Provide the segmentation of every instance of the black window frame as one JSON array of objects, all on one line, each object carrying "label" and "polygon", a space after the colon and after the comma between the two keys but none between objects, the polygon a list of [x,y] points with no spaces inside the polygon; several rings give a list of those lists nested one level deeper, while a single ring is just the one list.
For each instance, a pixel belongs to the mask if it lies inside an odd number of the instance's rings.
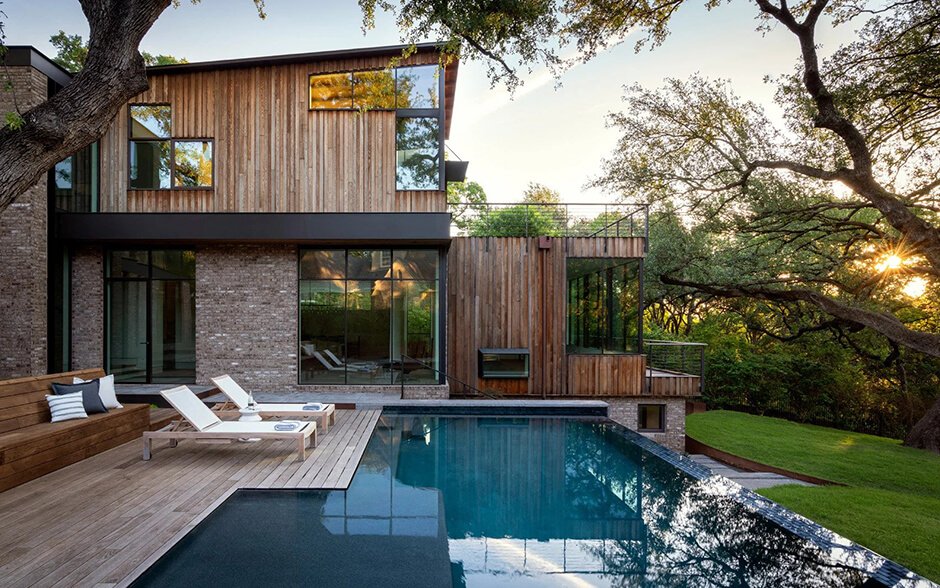
[{"label": "black window frame", "polygon": [[[519,379],[528,380],[531,374],[531,355],[529,349],[525,348],[480,348],[478,351],[478,378],[483,379],[506,380],[514,380]],[[488,372],[485,368],[486,363],[485,359],[487,355],[506,356],[520,356],[524,357],[525,371],[522,373]]]},{"label": "black window frame", "polygon": [[[587,256],[566,256],[565,261],[565,340],[566,355],[644,355],[644,315],[645,311],[644,296],[645,283],[644,279],[645,269],[645,259],[641,257],[609,257]],[[637,262],[638,303],[637,308],[637,351],[615,351],[609,350],[598,352],[571,350],[570,336],[569,331],[571,327],[571,316],[569,308],[571,302],[570,297],[571,282],[568,277],[568,262],[572,259],[609,259],[620,260],[624,262]]]},{"label": "black window frame", "polygon": [[[637,408],[637,432],[654,433],[663,433],[666,429],[666,419],[667,405],[664,403],[638,403]],[[659,428],[643,428],[642,425],[646,420],[642,418],[644,410],[652,407],[656,407],[660,409]]]},{"label": "black window frame", "polygon": [[[216,185],[216,170],[214,137],[195,137],[175,136],[173,132],[173,105],[168,102],[143,103],[128,103],[127,116],[127,160],[126,164],[127,172],[127,183],[126,187],[128,191],[157,191],[162,192],[204,190],[214,190]],[[141,143],[148,142],[153,143],[166,142],[170,143],[169,154],[169,187],[144,188],[132,186],[131,181],[131,153],[130,144],[137,142]],[[211,186],[176,186],[176,142],[207,142],[211,144],[212,158],[212,173]],[[166,137],[140,138],[135,139],[132,133],[133,123],[132,108],[136,106],[165,106],[170,108],[170,135]]]}]

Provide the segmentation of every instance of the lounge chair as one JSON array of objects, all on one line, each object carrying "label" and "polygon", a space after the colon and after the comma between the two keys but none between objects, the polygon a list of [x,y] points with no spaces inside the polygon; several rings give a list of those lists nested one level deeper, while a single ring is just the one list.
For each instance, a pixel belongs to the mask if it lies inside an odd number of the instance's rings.
[{"label": "lounge chair", "polygon": [[297,429],[290,431],[277,430],[278,421],[247,422],[231,421],[223,421],[202,402],[187,386],[183,385],[169,390],[165,390],[160,393],[184,418],[157,431],[143,432],[143,459],[148,461],[151,457],[153,439],[169,439],[171,447],[175,447],[180,439],[209,440],[237,440],[241,438],[253,438],[296,441],[298,457],[301,462],[306,458],[306,449],[309,442],[315,448],[317,422],[302,422]]},{"label": "lounge chair", "polygon": [[[329,426],[335,422],[335,404],[325,404],[322,410],[304,410],[305,403],[257,403],[256,406],[260,412],[260,417],[283,417],[292,419],[309,418],[316,418],[323,433],[328,432]],[[249,394],[227,374],[209,379],[230,401],[213,410],[220,416],[235,417],[239,416],[238,410],[246,408],[249,402]]]},{"label": "lounge chair", "polygon": [[358,371],[373,371],[377,366],[373,363],[362,362],[346,363],[338,358],[333,352],[324,347],[323,352],[332,362],[341,367],[346,367]]},{"label": "lounge chair", "polygon": [[347,370],[358,372],[373,372],[376,366],[345,364],[335,365],[331,363],[318,351],[313,351],[312,356],[320,362],[328,371],[342,371]]}]

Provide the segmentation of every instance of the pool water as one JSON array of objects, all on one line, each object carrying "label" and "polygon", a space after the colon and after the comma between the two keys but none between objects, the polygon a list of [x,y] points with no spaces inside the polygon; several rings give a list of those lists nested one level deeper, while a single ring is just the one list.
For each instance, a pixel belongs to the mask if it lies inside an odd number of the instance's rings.
[{"label": "pool water", "polygon": [[883,586],[866,571],[888,564],[861,549],[862,556],[843,545],[835,549],[803,538],[742,503],[728,481],[696,475],[693,465],[676,466],[677,456],[608,421],[537,418],[471,418],[382,416],[348,491],[241,490],[227,500],[138,579],[133,586],[541,586]]}]

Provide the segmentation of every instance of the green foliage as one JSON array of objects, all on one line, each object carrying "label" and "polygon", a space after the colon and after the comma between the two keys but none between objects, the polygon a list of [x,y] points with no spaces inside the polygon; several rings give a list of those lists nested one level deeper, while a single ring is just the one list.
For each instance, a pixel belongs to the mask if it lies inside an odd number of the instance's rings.
[{"label": "green foliage", "polygon": [[5,126],[7,126],[13,130],[17,130],[21,128],[25,122],[23,118],[19,113],[15,112],[7,112],[5,115]]},{"label": "green foliage", "polygon": [[[58,64],[71,73],[77,73],[83,68],[88,55],[88,46],[81,35],[76,34],[70,35],[61,30],[50,38],[50,43],[56,48],[57,52],[53,59]],[[187,62],[186,58],[177,58],[171,55],[151,54],[143,50],[141,54],[147,66],[167,65]]]},{"label": "green foliage", "polygon": [[905,447],[895,440],[729,411],[710,411],[706,413],[690,415],[687,419],[687,430],[690,436],[714,447],[764,463],[842,483],[849,487],[814,487],[784,486],[761,490],[762,494],[842,534],[935,580],[940,579],[940,566],[936,557],[936,546],[940,541],[940,457],[929,452]]}]

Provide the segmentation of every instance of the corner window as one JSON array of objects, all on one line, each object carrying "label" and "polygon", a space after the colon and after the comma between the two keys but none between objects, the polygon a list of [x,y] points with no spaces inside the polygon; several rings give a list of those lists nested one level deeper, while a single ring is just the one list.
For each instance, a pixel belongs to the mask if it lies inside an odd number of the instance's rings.
[{"label": "corner window", "polygon": [[55,209],[60,211],[75,212],[97,212],[98,204],[99,180],[99,158],[98,142],[90,145],[56,164],[52,171],[51,192],[54,198]]},{"label": "corner window", "polygon": [[419,66],[401,67],[396,69],[396,108],[401,109],[417,109],[438,108],[439,100],[438,65],[423,65]]},{"label": "corner window", "polygon": [[639,281],[641,260],[620,258],[568,258],[566,263],[567,281],[567,343],[568,353],[582,354],[635,353],[639,351],[639,342],[641,311]]},{"label": "corner window", "polygon": [[161,190],[176,188],[211,188],[213,184],[213,151],[211,139],[173,139],[171,131],[172,110],[169,105],[155,104],[130,105],[129,152],[129,185],[130,189]]},{"label": "corner window", "polygon": [[396,190],[440,190],[440,164],[441,156],[440,125],[438,117],[401,117],[397,119],[396,138]]},{"label": "corner window", "polygon": [[665,412],[666,408],[664,404],[638,404],[638,423],[637,430],[643,432],[661,432],[665,431]]}]

